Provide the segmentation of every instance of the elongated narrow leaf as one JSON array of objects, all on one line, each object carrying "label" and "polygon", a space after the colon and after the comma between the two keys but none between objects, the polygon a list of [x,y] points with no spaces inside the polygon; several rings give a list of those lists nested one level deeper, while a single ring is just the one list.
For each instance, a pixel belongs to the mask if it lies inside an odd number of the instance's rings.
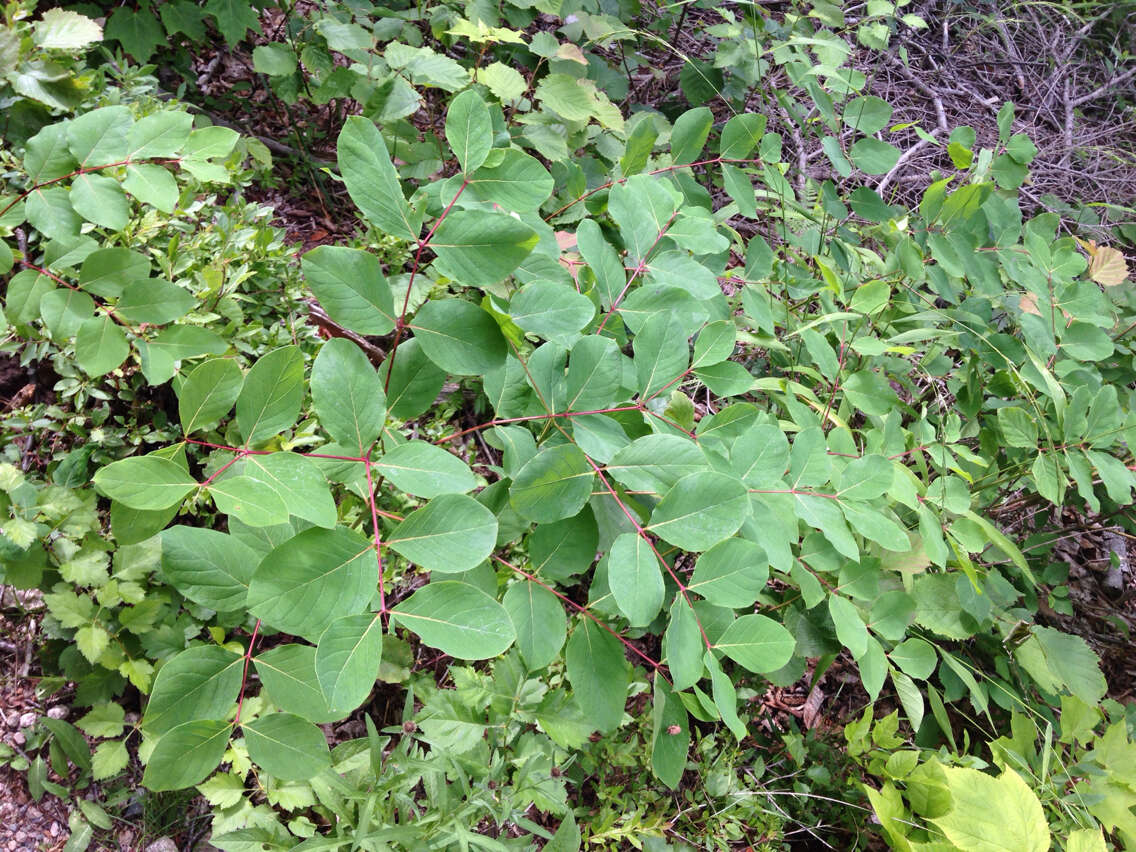
[{"label": "elongated narrow leaf", "polygon": [[492,147],[493,131],[489,110],[485,103],[475,90],[468,89],[451,100],[447,113],[445,125],[446,138],[463,171],[468,173],[480,167],[484,162]]},{"label": "elongated narrow leaf", "polygon": [[418,635],[424,643],[458,659],[472,660],[487,659],[501,654],[514,642],[516,635],[513,624],[505,608],[493,598],[474,586],[456,581],[432,582],[421,588],[391,611],[398,622]]},{"label": "elongated narrow leaf", "polygon": [[378,674],[382,649],[382,624],[377,616],[367,613],[347,616],[333,621],[320,638],[315,654],[315,669],[320,688],[331,707],[353,709],[363,703],[371,692]]},{"label": "elongated narrow leaf", "polygon": [[417,241],[421,228],[421,218],[408,207],[382,134],[370,120],[357,116],[347,118],[339,137],[337,149],[339,169],[352,199],[366,218],[381,231],[406,240]]},{"label": "elongated narrow leaf", "polygon": [[562,604],[552,592],[536,583],[526,580],[510,586],[504,595],[503,604],[511,619],[517,634],[517,644],[526,665],[531,671],[543,668],[556,658],[565,642],[567,629],[567,618]]},{"label": "elongated narrow leaf", "polygon": [[287,346],[272,351],[258,360],[248,372],[236,402],[236,415],[238,425],[247,445],[254,445],[276,435],[293,425],[299,413],[303,395],[303,356],[298,346]]},{"label": "elongated narrow leaf", "polygon": [[153,791],[179,790],[198,784],[217,768],[225,752],[232,729],[232,724],[219,720],[198,720],[184,723],[169,731],[160,739],[150,756],[142,780],[143,785]]},{"label": "elongated narrow leaf", "polygon": [[197,720],[223,718],[236,703],[240,687],[243,657],[218,645],[194,646],[182,652],[159,669],[142,721],[142,728],[150,735],[161,735],[182,723]]},{"label": "elongated narrow leaf", "polygon": [[241,725],[250,759],[272,776],[285,781],[302,781],[312,778],[331,764],[330,752],[323,732],[312,723],[296,715],[285,713],[272,713]]},{"label": "elongated narrow leaf", "polygon": [[661,673],[656,671],[654,679],[654,689],[652,709],[651,763],[653,774],[671,789],[676,789],[685,770],[690,742],[689,721],[685,707]]},{"label": "elongated narrow leaf", "polygon": [[496,544],[498,523],[492,512],[472,497],[460,494],[442,494],[412,513],[392,532],[386,543],[402,556],[426,570],[444,573],[460,573],[476,567],[490,555]]},{"label": "elongated narrow leaf", "polygon": [[251,613],[272,626],[315,642],[337,617],[361,612],[373,595],[377,581],[375,554],[371,543],[356,533],[343,528],[328,530],[313,527],[298,534],[270,552],[257,567],[250,584],[248,606]]},{"label": "elongated narrow leaf", "polygon": [[703,676],[703,654],[706,649],[696,614],[683,595],[677,594],[669,610],[670,618],[665,634],[666,648],[666,659],[671,675],[674,688],[679,691],[685,690],[696,684]]},{"label": "elongated narrow leaf", "polygon": [[100,492],[111,499],[129,508],[143,510],[159,510],[174,506],[197,487],[197,482],[181,467],[168,459],[157,456],[140,456],[120,460],[97,470],[93,482]]},{"label": "elongated narrow leaf", "polygon": [[662,606],[665,588],[658,559],[645,538],[635,533],[625,533],[617,537],[611,548],[608,558],[608,584],[619,608],[633,627],[644,627],[653,620]]},{"label": "elongated narrow leaf", "polygon": [[323,345],[313,364],[310,383],[313,405],[322,425],[334,441],[357,450],[362,455],[379,436],[385,422],[387,402],[382,379],[359,347],[345,338],[333,338]]}]

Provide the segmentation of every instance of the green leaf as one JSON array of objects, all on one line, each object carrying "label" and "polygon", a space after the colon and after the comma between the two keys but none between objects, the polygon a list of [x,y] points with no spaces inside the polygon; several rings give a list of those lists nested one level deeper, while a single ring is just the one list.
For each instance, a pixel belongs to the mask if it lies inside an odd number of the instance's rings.
[{"label": "green leaf", "polygon": [[652,745],[651,760],[652,770],[656,777],[673,790],[677,788],[686,767],[690,738],[687,712],[683,704],[660,672],[656,671],[654,679],[654,692],[652,708]]},{"label": "green leaf", "polygon": [[760,546],[748,540],[734,537],[726,539],[713,546],[698,558],[688,589],[716,605],[732,609],[741,609],[752,605],[764,587],[769,573],[768,557]]},{"label": "green leaf", "polygon": [[74,764],[81,774],[85,774],[91,770],[91,753],[86,741],[78,729],[64,720],[48,717],[41,718],[41,723],[50,731],[56,742],[69,760]]},{"label": "green leaf", "polygon": [[276,493],[285,506],[287,513],[325,528],[333,528],[337,520],[337,510],[326,479],[315,462],[296,453],[278,452],[269,454],[251,454],[245,457],[240,465],[240,473],[263,484]]},{"label": "green leaf", "polygon": [[128,152],[127,136],[133,120],[129,107],[116,105],[97,108],[67,122],[67,133],[68,145],[72,155],[81,167],[88,168],[118,163],[126,159]]},{"label": "green leaf", "polygon": [[79,235],[83,220],[72,205],[70,192],[59,186],[36,189],[27,197],[25,206],[27,221],[34,228],[50,238],[72,238]]},{"label": "green leaf", "polygon": [[1036,449],[1038,430],[1033,418],[1023,409],[1019,407],[1006,407],[997,409],[997,417],[999,428],[1005,441],[1008,446]]},{"label": "green leaf", "polygon": [[493,135],[489,111],[482,99],[472,88],[456,96],[450,103],[446,118],[445,135],[464,172],[469,173],[481,166],[492,147]]},{"label": "green leaf", "polygon": [[148,736],[161,736],[185,722],[224,718],[236,703],[242,679],[243,657],[230,650],[214,645],[199,645],[182,651],[159,669],[141,724]]},{"label": "green leaf", "polygon": [[674,315],[667,312],[660,312],[649,317],[639,330],[634,340],[635,364],[637,383],[641,398],[647,399],[671,384],[681,376],[688,367],[689,353],[680,322]]},{"label": "green leaf", "polygon": [[837,638],[851,652],[854,659],[858,659],[866,652],[869,636],[863,620],[857,608],[848,599],[836,594],[830,594],[828,598],[828,608],[830,616],[836,629]]},{"label": "green leaf", "polygon": [[383,273],[379,259],[369,252],[359,249],[336,246],[320,246],[302,255],[301,264],[305,279],[330,317],[344,327],[363,335],[381,335],[390,332],[395,326],[396,318],[391,289]]},{"label": "green leaf", "polygon": [[515,323],[527,332],[550,340],[569,343],[578,332],[590,323],[595,314],[595,307],[591,300],[568,285],[546,280],[539,280],[527,284],[514,295],[510,303],[509,312]]},{"label": "green leaf", "polygon": [[685,550],[694,552],[707,550],[714,545],[737,532],[748,516],[749,510],[748,492],[744,484],[735,477],[713,471],[702,471],[683,477],[668,491],[652,513],[647,529],[672,544]]},{"label": "green leaf", "polygon": [[129,763],[130,755],[127,750],[125,741],[105,741],[97,744],[92,757],[92,777],[98,782],[118,775]]},{"label": "green leaf", "polygon": [[392,615],[405,627],[416,633],[424,643],[458,659],[471,660],[488,659],[502,654],[516,639],[515,629],[506,609],[493,598],[474,586],[456,581],[431,582],[392,609]]},{"label": "green leaf", "polygon": [[285,346],[272,351],[260,358],[248,372],[236,402],[236,416],[238,426],[247,446],[254,445],[278,434],[295,423],[299,413],[303,395],[304,361],[302,351],[296,346]]},{"label": "green leaf", "polygon": [[347,119],[339,136],[337,150],[338,164],[349,194],[365,218],[382,232],[411,241],[417,240],[421,230],[421,217],[411,211],[405,199],[395,170],[382,135],[372,122],[359,116],[352,116]]},{"label": "green leaf", "polygon": [[585,335],[572,347],[567,371],[567,409],[571,411],[587,411],[612,405],[621,394],[622,376],[622,363],[617,345],[609,338],[596,335]]},{"label": "green leaf", "polygon": [[143,785],[153,791],[162,791],[183,789],[201,782],[219,765],[227,747],[232,728],[231,724],[220,720],[199,720],[187,722],[174,728],[161,737],[150,756],[142,780]]},{"label": "green leaf", "polygon": [[930,677],[936,666],[938,658],[933,646],[924,640],[915,637],[911,637],[898,644],[889,654],[890,659],[911,677],[920,680],[924,680]]},{"label": "green leaf", "polygon": [[47,125],[27,141],[23,162],[29,181],[35,185],[65,177],[77,169],[78,165],[68,146],[67,133],[67,123],[61,122]]},{"label": "green leaf", "polygon": [[[192,128],[193,116],[186,111],[166,109],[143,117],[133,124],[128,131],[128,156],[135,161],[146,158],[174,157],[188,140]],[[170,4],[163,4],[163,9]]]},{"label": "green leaf", "polygon": [[255,7],[248,3],[237,0],[208,0],[204,7],[206,12],[214,16],[219,29],[230,47],[234,46],[243,39],[248,30],[259,31],[259,20]]},{"label": "green leaf", "polygon": [[922,694],[918,687],[908,675],[895,669],[890,669],[890,675],[901,704],[913,730],[918,732],[924,717],[924,703]]},{"label": "green leaf", "polygon": [[735,619],[712,646],[750,671],[761,674],[776,671],[789,662],[795,649],[795,641],[786,628],[772,619],[758,614],[748,614]]},{"label": "green leaf", "polygon": [[577,227],[576,235],[578,248],[582,257],[594,274],[602,306],[608,310],[622,292],[627,283],[627,276],[623,264],[615,250],[603,236],[598,224],[592,219],[584,219]]},{"label": "green leaf", "polygon": [[758,113],[746,113],[733,116],[724,126],[721,134],[720,155],[727,159],[743,159],[749,157],[764,135],[767,120],[765,115]]},{"label": "green leaf", "polygon": [[89,45],[102,39],[102,27],[95,21],[74,11],[57,8],[52,8],[44,11],[40,20],[34,23],[35,41],[38,46],[45,49],[75,50]]},{"label": "green leaf", "polygon": [[318,724],[337,721],[345,717],[351,711],[334,707],[329,704],[321,688],[316,671],[316,660],[317,648],[307,645],[288,644],[278,646],[257,656],[253,661],[268,698],[272,704],[284,712],[293,713]]},{"label": "green leaf", "polygon": [[498,325],[488,313],[472,303],[456,299],[428,301],[417,313],[411,326],[423,352],[433,363],[446,372],[457,375],[478,375],[491,371],[503,362],[507,351],[506,343]]},{"label": "green leaf", "polygon": [[313,364],[310,384],[314,409],[324,428],[336,443],[357,449],[361,457],[379,436],[385,423],[387,402],[381,378],[361,349],[354,343],[343,338],[334,338],[323,344]]},{"label": "green leaf", "polygon": [[567,618],[562,604],[551,591],[532,581],[525,580],[510,585],[503,598],[503,604],[515,628],[517,646],[529,671],[540,670],[556,659],[565,642],[567,630]]},{"label": "green leaf", "polygon": [[550,196],[554,185],[553,178],[537,159],[514,149],[504,149],[498,162],[496,157],[492,165],[484,165],[468,177],[467,194],[477,200],[494,203],[507,210],[523,213],[537,211]]},{"label": "green leaf", "polygon": [[289,507],[271,486],[250,476],[232,475],[215,481],[209,485],[207,490],[221,513],[235,516],[250,527],[263,527],[286,523],[289,516]]},{"label": "green leaf", "polygon": [[556,832],[544,847],[544,852],[579,852],[582,842],[581,833],[571,810],[568,810]]},{"label": "green leaf", "polygon": [[116,299],[121,296],[125,287],[135,281],[149,277],[151,264],[146,256],[138,252],[123,248],[108,248],[94,251],[85,258],[80,269],[78,282],[83,289],[103,299]]},{"label": "green leaf", "polygon": [[636,123],[633,129],[628,133],[624,152],[619,162],[621,175],[628,176],[639,173],[645,170],[650,156],[658,136],[658,130],[651,118],[645,118]]},{"label": "green leaf", "polygon": [[608,585],[620,610],[628,619],[632,627],[642,627],[648,625],[660,611],[664,597],[664,583],[657,558],[648,541],[637,533],[623,533],[616,538],[611,547],[608,557]]},{"label": "green leaf", "polygon": [[286,781],[302,781],[312,778],[331,765],[330,752],[323,732],[311,722],[290,713],[272,713],[260,717],[252,722],[241,724],[250,759],[275,778]]},{"label": "green leaf", "polygon": [[837,493],[843,499],[868,500],[881,496],[891,488],[894,480],[894,469],[891,461],[882,455],[873,454],[863,456],[852,461],[843,469],[836,484]]},{"label": "green leaf", "polygon": [[424,441],[411,441],[396,447],[384,454],[374,468],[396,485],[400,489],[418,497],[431,498],[441,494],[469,492],[477,485],[476,479],[466,463],[450,452]]},{"label": "green leaf", "polygon": [[890,144],[871,137],[866,137],[858,140],[852,145],[849,151],[849,156],[853,163],[864,173],[870,175],[883,175],[896,165],[900,156],[900,151]]},{"label": "green leaf", "polygon": [[1045,662],[1056,681],[1087,704],[1096,705],[1107,691],[1107,683],[1100,669],[1098,658],[1086,641],[1079,636],[1068,634],[1049,627],[1033,626],[1032,631],[1044,655]]},{"label": "green leaf", "polygon": [[315,642],[337,617],[361,612],[373,596],[378,576],[373,546],[366,539],[344,528],[327,529],[313,528],[302,532],[272,550],[258,565],[251,579],[248,596],[248,609],[254,616],[279,629]]},{"label": "green leaf", "polygon": [[479,210],[460,210],[447,215],[427,245],[438,255],[433,267],[464,285],[482,287],[500,282],[509,275],[529,256],[539,239],[537,233],[528,225],[504,213],[495,213]]},{"label": "green leaf", "polygon": [[127,285],[114,309],[120,318],[134,323],[163,324],[179,319],[191,310],[197,303],[193,296],[183,288],[165,280],[146,278],[137,280]]},{"label": "green leaf", "polygon": [[178,525],[161,533],[162,555],[161,570],[167,581],[189,600],[219,612],[231,612],[245,609],[247,590],[260,555],[232,536],[212,530]]},{"label": "green leaf", "polygon": [[197,483],[182,467],[166,458],[151,455],[127,458],[110,464],[97,471],[92,481],[103,495],[130,508],[148,510],[164,509],[175,505],[197,487]]},{"label": "green leaf", "polygon": [[671,149],[672,159],[675,164],[691,163],[698,160],[707,140],[713,121],[712,111],[706,107],[698,107],[685,112],[675,120],[671,134]]},{"label": "green leaf", "polygon": [[191,371],[180,386],[178,410],[184,434],[189,435],[196,431],[210,428],[229,412],[239,395],[244,381],[244,375],[235,360],[222,358],[208,360],[200,364]]},{"label": "green leaf", "polygon": [[508,103],[519,99],[527,89],[527,84],[524,78],[516,69],[498,61],[476,70],[477,82],[484,84],[494,96],[504,103]]},{"label": "green leaf", "polygon": [[574,629],[568,641],[565,653],[565,660],[567,675],[573,689],[575,701],[590,727],[604,733],[614,730],[622,720],[630,677],[630,668],[625,657],[622,643],[610,633],[586,617]]},{"label": "green leaf", "polygon": [[955,846],[974,852],[1047,852],[1051,845],[1051,836],[1042,806],[1036,795],[1014,769],[1006,769],[998,779],[973,768],[940,766],[954,805],[949,813],[931,820]]},{"label": "green leaf", "polygon": [[289,45],[278,43],[269,43],[255,47],[252,54],[254,70],[258,73],[274,76],[283,76],[291,74],[297,69],[297,58],[295,52]]},{"label": "green leaf", "polygon": [[691,606],[683,595],[677,593],[669,611],[670,618],[665,634],[665,658],[670,671],[674,688],[678,691],[688,689],[702,679],[704,671],[703,653],[706,649],[697,616]]},{"label": "green leaf", "polygon": [[556,521],[576,515],[591,498],[594,476],[594,470],[583,452],[573,444],[563,444],[544,448],[521,468],[510,487],[510,504],[521,516],[538,523]]},{"label": "green leaf", "polygon": [[107,316],[103,315],[93,317],[83,322],[75,337],[75,358],[80,367],[93,378],[103,375],[118,367],[127,358],[130,348],[122,329]]},{"label": "green leaf", "polygon": [[386,384],[388,409],[391,416],[403,420],[413,419],[427,410],[442,390],[447,374],[426,356],[417,339],[413,338],[403,341],[397,351],[397,358],[388,357],[380,369],[380,375]]},{"label": "green leaf", "polygon": [[842,118],[845,124],[859,131],[867,136],[871,136],[886,127],[892,116],[892,108],[886,101],[874,96],[862,96],[850,100],[844,107]]},{"label": "green leaf", "polygon": [[83,174],[76,178],[71,187],[70,198],[73,209],[84,219],[97,225],[113,230],[122,230],[130,219],[130,206],[119,182],[112,178],[98,174]]},{"label": "green leaf", "polygon": [[476,567],[490,555],[496,544],[498,523],[492,512],[476,500],[464,494],[442,494],[408,515],[391,534],[386,544],[407,559],[425,570],[446,573],[460,573]]},{"label": "green leaf", "polygon": [[95,310],[95,301],[83,291],[64,288],[58,288],[44,293],[39,302],[40,315],[54,338],[58,340],[75,336],[84,323],[93,318]]},{"label": "green leaf", "polygon": [[150,205],[165,213],[170,214],[174,212],[180,195],[174,176],[163,166],[152,164],[131,164],[127,169],[126,176],[122,183],[123,189],[140,201]]}]

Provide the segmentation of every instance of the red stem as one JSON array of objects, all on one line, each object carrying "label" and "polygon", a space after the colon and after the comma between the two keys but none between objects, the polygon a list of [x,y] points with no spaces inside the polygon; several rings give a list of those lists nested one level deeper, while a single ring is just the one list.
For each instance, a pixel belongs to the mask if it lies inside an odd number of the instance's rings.
[{"label": "red stem", "polygon": [[236,715],[233,723],[234,727],[239,725],[243,705],[243,701],[251,657],[254,649],[261,623],[260,619],[257,619],[245,657]]}]

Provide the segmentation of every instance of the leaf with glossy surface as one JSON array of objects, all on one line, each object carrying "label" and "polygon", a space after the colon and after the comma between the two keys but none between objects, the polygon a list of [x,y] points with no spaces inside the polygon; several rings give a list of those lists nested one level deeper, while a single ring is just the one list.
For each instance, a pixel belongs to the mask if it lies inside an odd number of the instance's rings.
[{"label": "leaf with glossy surface", "polygon": [[721,651],[748,670],[759,674],[771,672],[781,668],[791,659],[795,648],[795,640],[786,628],[772,619],[758,614],[750,614],[739,617],[730,624],[714,644],[714,648]]},{"label": "leaf with glossy surface", "polygon": [[154,683],[141,724],[148,736],[161,735],[183,723],[196,720],[224,718],[237,701],[243,667],[243,657],[228,649],[213,645],[191,647],[178,654],[160,669]]},{"label": "leaf with glossy surface", "polygon": [[127,458],[110,464],[96,472],[93,481],[100,493],[121,504],[133,509],[154,510],[164,509],[175,505],[197,487],[197,483],[182,467],[166,458],[151,455]]},{"label": "leaf with glossy surface", "polygon": [[232,724],[219,720],[198,720],[184,723],[166,733],[158,742],[150,756],[142,780],[143,785],[153,791],[179,790],[198,784],[217,768],[225,752],[232,729]]},{"label": "leaf with glossy surface", "polygon": [[259,564],[251,580],[248,597],[248,608],[254,616],[277,628],[316,642],[335,618],[360,612],[370,602],[377,580],[375,556],[371,543],[356,533],[343,528],[328,530],[313,527],[298,534],[270,552]]},{"label": "leaf with glossy surface", "polygon": [[392,293],[379,260],[375,255],[361,249],[327,245],[318,247],[303,255],[301,262],[304,278],[330,317],[344,327],[363,335],[381,335],[389,332],[395,327],[396,317]]},{"label": "leaf with glossy surface", "polygon": [[563,605],[551,591],[532,581],[525,580],[509,586],[503,598],[503,604],[515,628],[517,646],[530,672],[543,668],[556,659],[566,639],[567,619]]},{"label": "leaf with glossy surface", "polygon": [[489,659],[503,653],[515,641],[516,633],[508,613],[501,604],[481,590],[469,584],[455,581],[431,582],[392,609],[392,615],[405,627],[416,633],[424,643],[458,659],[471,660]]},{"label": "leaf with glossy surface", "polygon": [[275,436],[294,424],[299,414],[303,395],[304,361],[302,351],[296,346],[286,346],[272,351],[260,358],[248,372],[236,402],[236,415],[238,426],[247,446],[253,445]]},{"label": "leaf with glossy surface", "polygon": [[615,539],[608,556],[608,585],[620,610],[627,618],[632,627],[642,627],[648,625],[658,613],[662,605],[664,596],[664,583],[657,558],[648,541],[637,533],[623,533]]},{"label": "leaf with glossy surface", "polygon": [[496,544],[498,523],[492,512],[476,500],[464,494],[442,494],[408,515],[391,534],[386,544],[407,559],[426,570],[447,573],[459,573],[476,567],[490,555]]},{"label": "leaf with glossy surface", "polygon": [[245,609],[248,586],[256,566],[260,560],[260,555],[231,535],[208,529],[179,525],[163,531],[161,535],[162,555],[161,570],[167,581],[189,600],[219,612],[230,612]]},{"label": "leaf with glossy surface", "polygon": [[349,194],[365,218],[382,231],[394,236],[411,241],[417,240],[421,230],[421,218],[408,207],[384,139],[372,121],[358,116],[352,116],[347,119],[338,138],[337,151],[339,169]]},{"label": "leaf with glossy surface", "polygon": [[288,781],[302,781],[312,778],[331,764],[330,752],[323,732],[312,723],[296,715],[285,713],[272,713],[260,717],[251,722],[241,725],[250,759],[268,773],[278,779]]},{"label": "leaf with glossy surface", "polygon": [[560,520],[577,514],[591,497],[594,477],[594,471],[584,453],[573,444],[563,444],[544,448],[520,469],[510,489],[510,501],[513,508],[521,515],[529,520],[542,523]]},{"label": "leaf with glossy surface", "polygon": [[313,364],[310,383],[313,406],[321,424],[335,442],[358,450],[361,457],[379,436],[385,423],[387,401],[383,387],[383,380],[357,344],[343,338],[334,338],[323,344]]},{"label": "leaf with glossy surface", "polygon": [[498,325],[488,313],[472,303],[456,299],[429,301],[419,309],[411,325],[422,351],[430,361],[446,372],[457,375],[477,375],[489,372],[504,362],[507,351],[507,345]]}]

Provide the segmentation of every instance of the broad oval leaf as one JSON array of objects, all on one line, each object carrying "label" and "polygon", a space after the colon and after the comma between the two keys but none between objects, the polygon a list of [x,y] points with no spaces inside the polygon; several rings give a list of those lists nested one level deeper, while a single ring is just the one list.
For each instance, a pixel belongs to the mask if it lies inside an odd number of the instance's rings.
[{"label": "broad oval leaf", "polygon": [[332,320],[346,328],[361,334],[377,335],[386,334],[394,328],[396,318],[391,289],[382,271],[381,263],[375,255],[361,249],[327,245],[318,247],[302,255],[301,264],[305,279]]},{"label": "broad oval leaf", "polygon": [[363,703],[372,690],[379,670],[382,648],[382,625],[378,616],[367,613],[347,616],[334,621],[320,637],[315,656],[315,671],[321,689],[330,707],[352,710]]},{"label": "broad oval leaf", "polygon": [[351,710],[336,708],[328,703],[316,673],[316,648],[309,645],[287,644],[278,646],[260,654],[252,660],[270,702],[282,711],[296,714],[317,724],[321,724],[340,720],[347,716]]},{"label": "broad oval leaf", "polygon": [[247,445],[253,445],[275,436],[294,424],[299,414],[303,395],[303,382],[304,362],[301,350],[296,346],[287,346],[272,351],[260,358],[248,372],[236,402],[236,416],[238,425]]},{"label": "broad oval leaf", "polygon": [[422,441],[411,441],[395,447],[383,455],[374,468],[402,490],[419,497],[429,498],[448,493],[464,493],[473,489],[478,482],[467,464],[453,454],[435,445]]},{"label": "broad oval leaf", "polygon": [[513,508],[525,518],[540,523],[556,521],[576,515],[591,498],[594,475],[594,470],[583,452],[571,443],[543,449],[520,469],[510,489],[510,501]]},{"label": "broad oval leaf", "polygon": [[417,634],[424,643],[458,659],[471,660],[487,659],[502,654],[516,639],[515,629],[507,611],[499,602],[474,586],[456,581],[430,582],[392,610],[392,614],[403,626]]},{"label": "broad oval leaf", "polygon": [[147,510],[165,509],[175,505],[199,485],[184,469],[174,462],[163,457],[150,455],[126,458],[110,464],[96,472],[93,481],[98,490],[107,497],[132,509]]},{"label": "broad oval leaf", "polygon": [[313,406],[321,424],[335,442],[358,450],[361,457],[379,436],[385,423],[387,402],[382,379],[360,348],[345,338],[334,338],[323,344],[313,364],[310,384]]},{"label": "broad oval leaf", "polygon": [[566,672],[574,692],[574,698],[589,726],[601,732],[610,732],[618,726],[623,717],[630,676],[630,667],[626,659],[622,643],[612,634],[586,617],[574,629],[568,641],[565,653]]},{"label": "broad oval leaf", "polygon": [[333,528],[337,521],[337,510],[327,481],[317,465],[310,459],[296,453],[284,452],[265,454],[248,454],[240,465],[240,473],[272,490],[284,504],[287,513],[325,528]]},{"label": "broad oval leaf", "polygon": [[749,607],[756,601],[768,578],[769,562],[764,550],[757,543],[734,537],[720,542],[701,554],[697,561],[688,589],[716,605],[734,609]]},{"label": "broad oval leaf", "polygon": [[290,713],[273,713],[259,717],[252,722],[241,724],[250,759],[275,778],[287,781],[302,781],[312,778],[331,764],[330,752],[323,732],[311,722]]},{"label": "broad oval leaf", "polygon": [[450,103],[447,113],[445,125],[446,138],[463,171],[467,173],[479,168],[484,162],[492,147],[493,131],[489,110],[485,103],[474,89],[468,89],[455,97]]},{"label": "broad oval leaf", "polygon": [[315,642],[337,617],[361,612],[373,596],[377,580],[377,569],[373,545],[356,533],[341,527],[330,530],[315,528],[305,530],[274,549],[261,561],[253,575],[248,594],[248,608],[254,616],[279,629]]},{"label": "broad oval leaf", "polygon": [[248,585],[261,556],[233,536],[209,529],[179,525],[166,530],[161,535],[162,555],[161,570],[168,582],[189,600],[220,612],[243,610],[246,605]]},{"label": "broad oval leaf", "polygon": [[498,325],[488,313],[472,303],[456,299],[427,302],[417,313],[411,326],[424,354],[436,365],[446,372],[457,375],[471,375],[484,374],[499,366],[505,359],[507,347]]},{"label": "broad oval leaf", "polygon": [[567,630],[567,618],[564,607],[553,592],[532,581],[525,580],[509,586],[503,598],[503,604],[515,628],[517,646],[528,669],[532,671],[543,668],[556,659],[565,642]]},{"label": "broad oval leaf", "polygon": [[488,558],[496,544],[498,528],[497,519],[492,512],[475,499],[463,494],[442,494],[413,512],[402,521],[385,543],[407,559],[426,570],[447,573],[459,573],[472,569]]},{"label": "broad oval leaf", "polygon": [[750,503],[746,486],[736,477],[712,471],[703,471],[683,477],[669,490],[652,513],[648,529],[670,543],[688,551],[703,551],[737,532],[748,516]]},{"label": "broad oval leaf", "polygon": [[211,427],[229,412],[240,393],[245,376],[234,359],[219,358],[207,360],[194,368],[183,381],[179,389],[179,416],[184,432],[187,436],[198,430]]},{"label": "broad oval leaf", "polygon": [[339,169],[350,196],[364,216],[381,231],[411,241],[417,240],[421,230],[421,217],[411,210],[405,199],[393,164],[383,137],[373,122],[360,116],[352,116],[347,119],[338,139],[337,152]]},{"label": "broad oval leaf", "polygon": [[525,331],[550,340],[568,340],[591,322],[595,314],[595,307],[590,299],[569,286],[546,280],[538,280],[526,285],[513,297],[509,307],[510,317]]},{"label": "broad oval leaf", "polygon": [[502,153],[500,161],[480,168],[468,177],[467,193],[479,200],[494,203],[505,209],[521,213],[537,211],[552,193],[554,182],[552,177],[536,158],[515,149],[506,149]]},{"label": "broad oval leaf", "polygon": [[632,627],[642,627],[648,625],[658,613],[663,603],[665,587],[658,560],[648,541],[637,533],[623,533],[616,538],[608,554],[608,585],[620,610],[627,618]]},{"label": "broad oval leaf", "polygon": [[218,720],[199,720],[184,723],[169,731],[161,737],[150,756],[142,780],[143,785],[153,791],[179,790],[198,784],[211,774],[219,765],[227,747],[232,729],[231,723]]},{"label": "broad oval leaf", "polygon": [[495,213],[479,210],[460,210],[447,216],[430,240],[429,247],[438,255],[435,265],[448,276],[465,285],[481,287],[495,284],[510,275],[531,252],[538,242],[538,235],[531,227],[503,213]]},{"label": "broad oval leaf", "polygon": [[141,723],[147,735],[161,735],[183,723],[196,720],[224,718],[237,701],[243,667],[243,657],[225,648],[215,645],[194,646],[181,652],[159,670]]},{"label": "broad oval leaf", "polygon": [[207,488],[219,512],[235,516],[248,526],[257,527],[271,526],[287,522],[289,515],[288,506],[272,487],[250,476],[233,475],[224,477],[211,483]]},{"label": "broad oval leaf", "polygon": [[771,672],[781,668],[792,658],[796,641],[786,628],[772,619],[758,614],[748,614],[735,619],[712,646],[750,671],[760,674]]}]

